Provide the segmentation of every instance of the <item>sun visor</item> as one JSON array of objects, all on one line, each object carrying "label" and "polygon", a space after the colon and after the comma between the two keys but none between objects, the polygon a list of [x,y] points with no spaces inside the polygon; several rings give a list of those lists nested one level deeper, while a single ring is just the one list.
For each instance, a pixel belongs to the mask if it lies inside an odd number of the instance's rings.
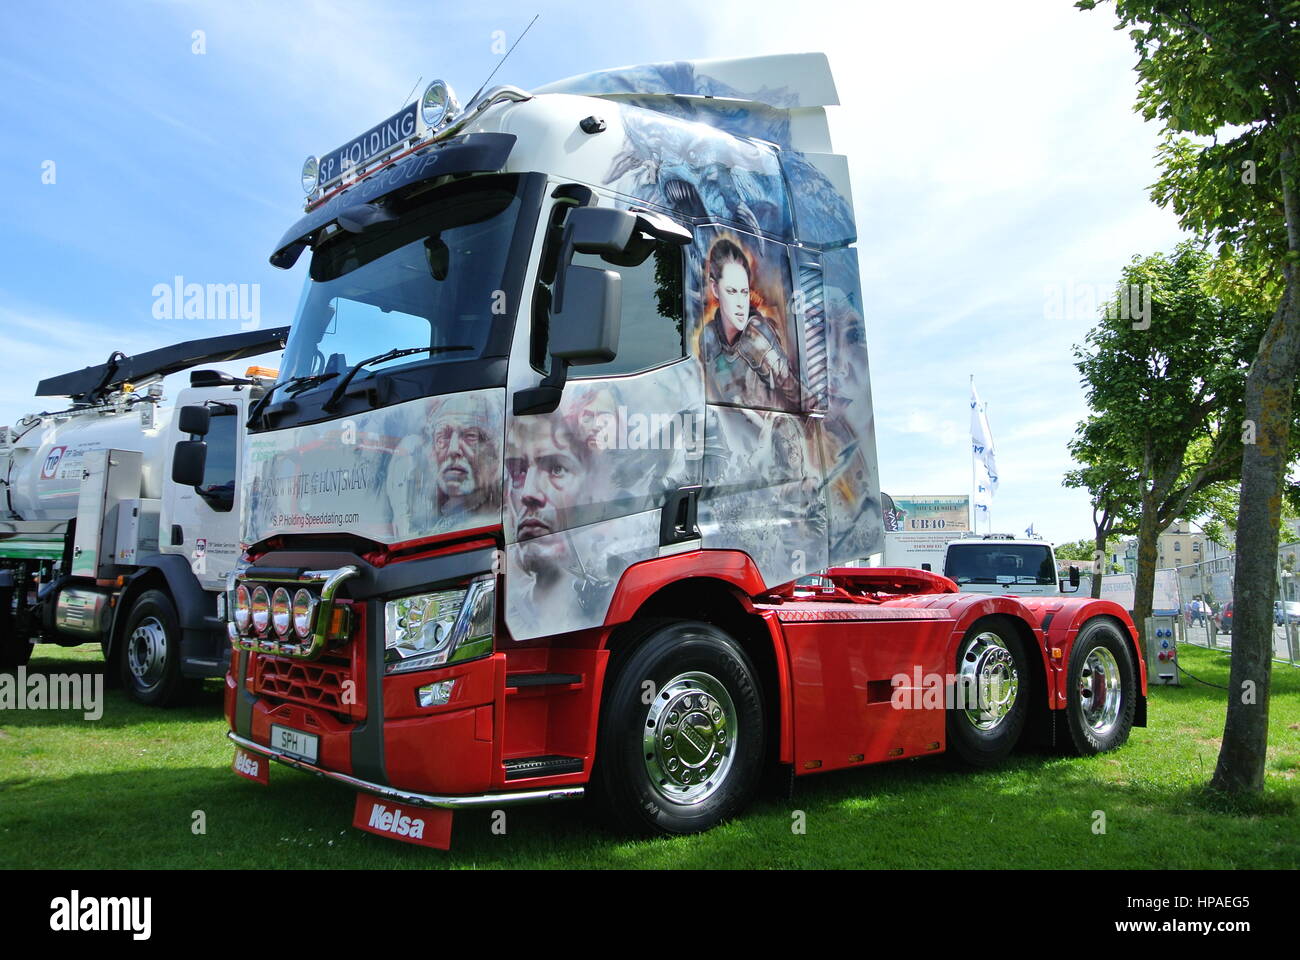
[{"label": "sun visor", "polygon": [[374,202],[419,183],[452,174],[497,172],[504,167],[516,141],[513,134],[486,132],[469,134],[433,144],[412,155],[381,168],[364,179],[331,196],[320,205],[306,214],[284,235],[270,259],[272,265],[285,269],[292,267],[304,249],[312,244],[321,229],[336,221],[341,213],[352,207]]}]

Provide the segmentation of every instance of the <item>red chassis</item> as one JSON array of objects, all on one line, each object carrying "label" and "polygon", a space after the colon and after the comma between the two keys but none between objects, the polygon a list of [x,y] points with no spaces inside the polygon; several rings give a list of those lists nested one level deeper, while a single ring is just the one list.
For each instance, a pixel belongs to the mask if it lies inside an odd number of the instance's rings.
[{"label": "red chassis", "polygon": [[[500,635],[490,656],[438,669],[368,680],[364,609],[356,611],[356,638],[317,662],[301,663],[257,652],[234,655],[226,681],[225,709],[238,750],[235,771],[265,783],[265,756],[345,783],[359,792],[355,825],[382,835],[446,849],[454,810],[580,796],[593,779],[599,746],[618,742],[600,727],[620,715],[609,703],[622,664],[636,662],[635,650],[655,641],[646,624],[706,624],[741,647],[760,684],[765,759],[791,765],[799,775],[956,749],[976,765],[1001,758],[1030,730],[1086,753],[1120,745],[1133,725],[1145,726],[1147,681],[1137,633],[1127,613],[1114,602],[1072,597],[1022,598],[959,593],[953,581],[924,571],[888,568],[833,568],[811,597],[788,586],[767,591],[750,557],[740,552],[698,550],[639,563],[624,572],[602,628],[517,645]],[[272,746],[272,724],[314,735],[320,747],[312,760]],[[991,678],[1004,707],[943,701],[963,676],[987,694]],[[441,681],[455,681],[448,703],[420,707],[416,690]],[[364,764],[354,754],[360,727],[380,728]],[[1073,654],[1082,634],[1090,650]],[[383,776],[372,773],[378,755]],[[669,824],[669,833],[692,829]]]}]

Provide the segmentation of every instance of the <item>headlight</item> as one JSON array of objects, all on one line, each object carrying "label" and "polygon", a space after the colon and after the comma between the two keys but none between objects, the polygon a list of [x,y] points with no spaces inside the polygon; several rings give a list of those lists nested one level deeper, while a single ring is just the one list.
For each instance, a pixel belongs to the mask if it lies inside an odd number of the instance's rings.
[{"label": "headlight", "polygon": [[242,584],[236,589],[233,613],[234,624],[240,634],[244,634],[248,632],[251,616],[251,609],[252,603],[250,590],[247,586]]},{"label": "headlight", "polygon": [[257,585],[252,593],[251,610],[251,620],[254,631],[260,635],[265,635],[269,624],[270,610],[270,596],[265,586]]},{"label": "headlight", "polygon": [[279,637],[286,637],[291,630],[291,603],[290,596],[286,588],[278,587],[273,593],[271,607],[271,619],[274,631]]},{"label": "headlight", "polygon": [[473,581],[468,588],[409,596],[390,601],[385,606],[386,673],[418,670],[466,660],[489,653],[492,649],[495,605],[495,577],[487,576]]},{"label": "headlight", "polygon": [[306,589],[299,589],[294,595],[292,613],[294,633],[301,639],[306,639],[311,635],[316,605],[316,601],[313,595]]}]

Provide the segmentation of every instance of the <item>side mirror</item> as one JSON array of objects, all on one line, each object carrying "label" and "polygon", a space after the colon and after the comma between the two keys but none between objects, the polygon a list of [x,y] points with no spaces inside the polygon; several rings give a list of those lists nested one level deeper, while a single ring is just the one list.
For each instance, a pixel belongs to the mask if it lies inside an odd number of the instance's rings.
[{"label": "side mirror", "polygon": [[193,436],[206,436],[210,427],[211,413],[208,407],[204,405],[190,405],[181,408],[179,412],[179,428],[181,433]]},{"label": "side mirror", "polygon": [[1077,588],[1080,584],[1081,580],[1080,569],[1074,565],[1069,568],[1069,581],[1070,585]]},{"label": "side mirror", "polygon": [[927,562],[923,562],[921,565],[921,569],[927,571],[932,571],[932,567],[931,563]]},{"label": "side mirror", "polygon": [[615,358],[617,351],[621,310],[621,277],[617,272],[570,264],[566,269],[565,297],[563,307],[551,317],[549,347],[551,355],[572,365],[603,363]]},{"label": "side mirror", "polygon": [[207,443],[202,440],[192,441],[178,441],[174,450],[172,469],[172,481],[183,486],[196,487],[202,484],[205,470]]}]

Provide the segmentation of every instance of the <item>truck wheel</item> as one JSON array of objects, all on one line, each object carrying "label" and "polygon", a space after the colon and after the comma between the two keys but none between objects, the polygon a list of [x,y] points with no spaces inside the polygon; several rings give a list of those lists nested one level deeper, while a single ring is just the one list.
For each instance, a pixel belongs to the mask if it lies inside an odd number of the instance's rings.
[{"label": "truck wheel", "polygon": [[14,628],[14,614],[13,605],[15,587],[0,588],[0,670],[14,670],[29,663],[33,648],[29,637],[19,634]]},{"label": "truck wheel", "polygon": [[991,618],[977,622],[965,635],[957,651],[955,703],[948,713],[946,722],[948,745],[960,759],[973,766],[989,767],[1003,760],[1017,744],[1026,725],[1032,680],[1024,644],[1014,627],[1003,619]]},{"label": "truck wheel", "polygon": [[1110,619],[1096,618],[1087,623],[1076,637],[1071,653],[1067,684],[1067,724],[1074,749],[1081,755],[1091,755],[1119,747],[1128,739],[1136,709],[1136,685],[1134,665],[1128,646],[1118,626]]},{"label": "truck wheel", "polygon": [[764,745],[764,708],[754,669],[741,647],[722,630],[702,622],[672,621],[651,625],[605,685],[591,793],[608,818],[621,828],[638,834],[685,834],[706,830],[739,812],[755,792],[762,766]]},{"label": "truck wheel", "polygon": [[181,630],[173,602],[167,594],[158,590],[148,590],[141,594],[133,606],[120,641],[122,648],[118,657],[123,687],[130,698],[148,706],[171,706],[184,702],[192,695],[199,683],[182,676],[180,670],[180,648]]}]

